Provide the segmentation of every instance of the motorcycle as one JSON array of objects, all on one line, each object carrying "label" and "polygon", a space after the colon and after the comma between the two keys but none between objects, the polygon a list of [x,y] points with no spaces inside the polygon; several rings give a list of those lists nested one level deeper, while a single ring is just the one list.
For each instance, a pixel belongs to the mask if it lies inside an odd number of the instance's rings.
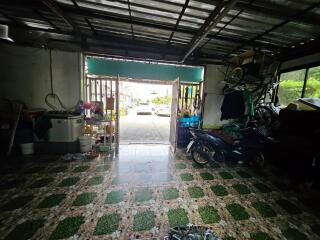
[{"label": "motorcycle", "polygon": [[256,129],[252,128],[244,128],[239,131],[242,133],[243,137],[242,139],[236,140],[232,143],[228,143],[222,139],[222,138],[207,131],[196,129],[189,129],[192,137],[187,147],[187,153],[191,154],[193,161],[200,165],[204,165],[210,162],[223,162],[231,160],[235,160],[239,164],[246,162],[253,164],[259,167],[263,167],[265,162],[263,150],[265,142],[264,139]]}]

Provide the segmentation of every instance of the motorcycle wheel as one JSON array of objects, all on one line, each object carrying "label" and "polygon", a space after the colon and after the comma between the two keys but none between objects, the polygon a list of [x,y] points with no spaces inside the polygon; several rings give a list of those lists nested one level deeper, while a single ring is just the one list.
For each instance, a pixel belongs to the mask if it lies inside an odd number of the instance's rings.
[{"label": "motorcycle wheel", "polygon": [[204,144],[201,148],[202,149],[197,149],[197,148],[192,150],[191,152],[191,156],[194,162],[195,162],[200,165],[204,165],[208,163],[208,162],[213,160],[212,157],[214,153],[212,149],[209,145]]}]

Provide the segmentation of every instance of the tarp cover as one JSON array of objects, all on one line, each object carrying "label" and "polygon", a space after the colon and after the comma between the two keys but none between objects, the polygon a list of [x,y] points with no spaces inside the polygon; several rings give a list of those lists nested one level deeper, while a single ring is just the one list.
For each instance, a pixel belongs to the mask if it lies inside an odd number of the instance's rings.
[{"label": "tarp cover", "polygon": [[204,67],[186,66],[182,66],[170,64],[154,63],[141,62],[131,61],[115,60],[95,58],[88,58],[88,73],[94,75],[113,76],[117,76],[131,78],[141,79],[162,80],[174,80],[179,77],[180,81],[187,82],[199,82],[203,80],[204,71]]}]

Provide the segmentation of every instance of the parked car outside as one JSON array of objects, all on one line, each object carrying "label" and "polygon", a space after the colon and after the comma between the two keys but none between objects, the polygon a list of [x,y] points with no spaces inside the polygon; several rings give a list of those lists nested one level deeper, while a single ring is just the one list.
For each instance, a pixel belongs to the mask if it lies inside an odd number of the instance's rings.
[{"label": "parked car outside", "polygon": [[169,116],[170,118],[171,113],[171,109],[169,105],[160,105],[156,108],[155,113],[156,115],[161,116]]},{"label": "parked car outside", "polygon": [[140,103],[140,104],[137,108],[137,115],[152,115],[152,110],[151,106],[147,103]]}]

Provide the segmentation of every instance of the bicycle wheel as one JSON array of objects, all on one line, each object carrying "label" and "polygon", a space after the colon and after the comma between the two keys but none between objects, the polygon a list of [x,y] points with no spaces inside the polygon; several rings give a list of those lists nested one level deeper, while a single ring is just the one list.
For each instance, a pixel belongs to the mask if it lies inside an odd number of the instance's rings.
[{"label": "bicycle wheel", "polygon": [[255,109],[255,119],[256,119],[259,126],[263,126],[263,125],[267,127],[271,126],[274,123],[275,119],[275,115],[273,111],[270,107],[266,106],[257,106]]},{"label": "bicycle wheel", "polygon": [[243,69],[241,67],[237,67],[233,69],[229,74],[228,78],[226,79],[227,81],[227,85],[228,83],[229,87],[234,87],[240,84],[242,80],[244,73]]}]

